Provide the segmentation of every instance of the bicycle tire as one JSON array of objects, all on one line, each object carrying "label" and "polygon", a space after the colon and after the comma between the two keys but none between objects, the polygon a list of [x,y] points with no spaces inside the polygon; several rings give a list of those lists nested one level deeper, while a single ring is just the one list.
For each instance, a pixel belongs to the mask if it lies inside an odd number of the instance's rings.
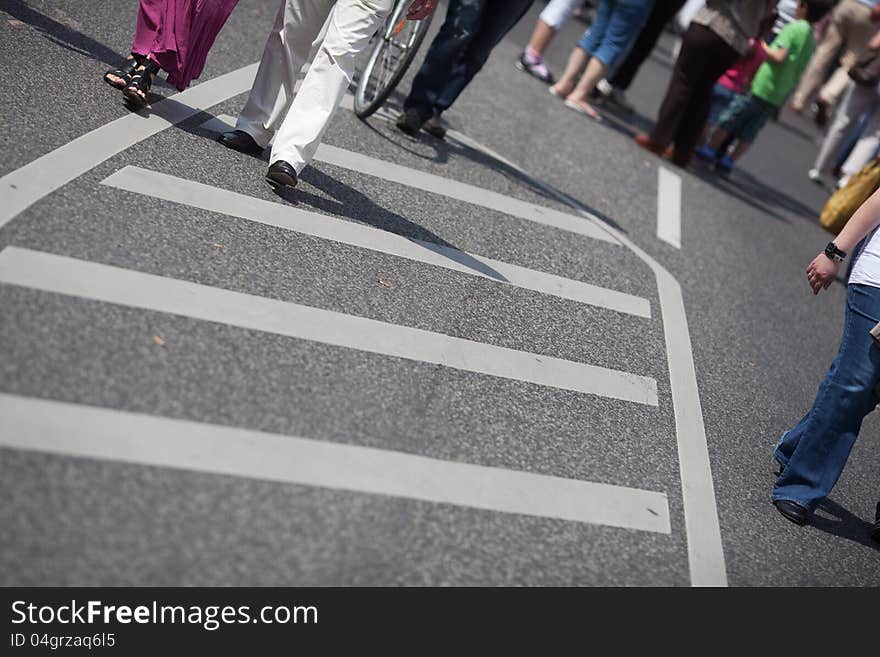
[{"label": "bicycle tire", "polygon": [[[377,33],[378,40],[372,51],[362,72],[360,73],[354,95],[354,112],[358,118],[365,119],[377,111],[385,102],[404,76],[427,34],[434,13],[419,21],[414,21],[413,33],[410,38],[408,48],[396,69],[382,88],[370,100],[366,100],[365,96],[372,73],[383,52],[389,45],[389,41],[384,35],[388,29],[389,21],[385,23],[381,31]],[[391,15],[390,25],[395,25],[400,21],[409,4],[409,1],[402,1],[396,6]]]}]

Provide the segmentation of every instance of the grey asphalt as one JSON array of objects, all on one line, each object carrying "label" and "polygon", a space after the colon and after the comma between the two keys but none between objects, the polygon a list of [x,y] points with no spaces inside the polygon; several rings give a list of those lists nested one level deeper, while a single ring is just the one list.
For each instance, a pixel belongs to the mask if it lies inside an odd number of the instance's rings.
[{"label": "grey asphalt", "polygon": [[[675,425],[656,281],[645,263],[626,249],[320,162],[306,170],[297,189],[279,198],[262,180],[266,162],[222,149],[200,125],[213,115],[238,113],[245,97],[240,94],[111,158],[39,201],[0,229],[0,247],[24,247],[653,377],[658,381],[659,407],[645,406],[148,311],[0,284],[0,392],[393,450],[437,458],[664,492],[668,497],[672,530],[668,535],[329,489],[0,448],[0,585],[688,585],[689,574]],[[652,121],[671,68],[672,35],[666,35],[630,90],[635,113],[607,109],[600,124],[573,113],[512,65],[544,3],[539,1],[504,41],[446,118],[452,127],[508,158],[608,221],[675,275],[683,290],[710,457],[728,578],[731,585],[879,585],[878,548],[865,535],[880,493],[878,421],[870,415],[843,477],[812,527],[796,528],[770,506],[769,452],[777,437],[806,411],[839,341],[845,289],[841,283],[813,298],[802,272],[829,239],[816,220],[827,193],[805,179],[821,133],[806,119],[783,111],[728,180],[694,164],[682,177],[682,250],[656,237],[657,168],[662,162],[635,147],[630,135]],[[1,176],[128,112],[99,76],[128,49],[136,3],[130,0],[95,3],[0,0]],[[99,185],[125,165],[134,165],[645,297],[651,302],[652,319],[632,317],[434,267],[183,206]],[[573,211],[493,159],[453,143],[404,136],[378,117],[364,123],[341,109],[327,133],[326,143],[562,211]],[[202,81],[258,60],[276,2],[242,0],[212,50]],[[558,72],[584,25],[571,20],[551,48],[548,59]]]}]

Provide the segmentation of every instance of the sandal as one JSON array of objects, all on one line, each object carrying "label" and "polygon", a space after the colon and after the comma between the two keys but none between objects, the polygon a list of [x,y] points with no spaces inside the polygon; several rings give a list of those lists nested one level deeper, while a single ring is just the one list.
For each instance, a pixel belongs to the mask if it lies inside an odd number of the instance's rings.
[{"label": "sandal", "polygon": [[148,96],[153,80],[160,70],[159,66],[151,61],[147,61],[134,71],[128,84],[123,90],[123,96],[135,110],[143,109],[148,103]]},{"label": "sandal", "polygon": [[[132,75],[143,62],[143,56],[135,55],[128,59],[118,68],[109,70],[104,74],[103,79],[106,83],[115,88],[122,90],[130,83]],[[122,83],[112,80],[110,76],[122,79]]]}]

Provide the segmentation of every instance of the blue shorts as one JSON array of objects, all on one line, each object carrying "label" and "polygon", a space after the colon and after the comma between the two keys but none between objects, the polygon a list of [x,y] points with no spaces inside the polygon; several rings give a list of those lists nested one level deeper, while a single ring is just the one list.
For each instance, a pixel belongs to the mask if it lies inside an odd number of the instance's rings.
[{"label": "blue shorts", "polygon": [[777,108],[772,104],[749,93],[737,96],[720,115],[718,126],[725,130],[738,139],[745,142],[752,143],[769,118],[773,115]]},{"label": "blue shorts", "polygon": [[590,27],[576,45],[602,62],[609,69],[613,71],[616,64],[620,63],[632,47],[649,15],[654,4],[653,0],[601,0],[594,19]]},{"label": "blue shorts", "polygon": [[718,125],[722,113],[739,94],[720,84],[716,83],[713,89],[712,101],[709,116],[707,121],[710,126],[714,126]]}]

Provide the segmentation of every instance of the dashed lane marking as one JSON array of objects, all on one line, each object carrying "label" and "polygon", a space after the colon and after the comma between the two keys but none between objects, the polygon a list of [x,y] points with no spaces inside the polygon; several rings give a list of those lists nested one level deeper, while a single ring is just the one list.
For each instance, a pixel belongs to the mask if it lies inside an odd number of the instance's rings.
[{"label": "dashed lane marking", "polygon": [[657,221],[657,234],[658,238],[677,248],[681,249],[681,199],[682,181],[680,176],[661,166],[658,170]]}]

